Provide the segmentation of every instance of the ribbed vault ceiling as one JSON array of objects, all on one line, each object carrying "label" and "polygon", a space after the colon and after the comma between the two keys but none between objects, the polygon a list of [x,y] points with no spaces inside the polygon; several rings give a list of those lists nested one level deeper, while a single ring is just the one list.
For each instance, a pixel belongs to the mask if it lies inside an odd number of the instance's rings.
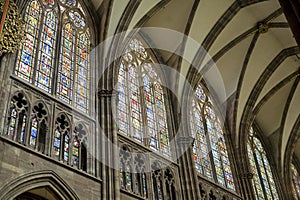
[{"label": "ribbed vault ceiling", "polygon": [[[107,30],[108,35],[113,35],[116,31],[124,13],[131,13],[131,19],[124,30],[136,27],[160,27],[175,30],[185,34],[200,44],[208,53],[205,58],[201,58],[200,50],[194,53],[194,61],[198,61],[202,64],[196,67],[201,70],[216,67],[220,74],[223,82],[226,95],[225,99],[218,99],[223,103],[235,101],[229,109],[235,123],[232,123],[231,130],[235,137],[235,145],[238,146],[245,132],[245,125],[248,120],[254,120],[260,128],[264,137],[269,139],[272,146],[273,157],[279,166],[283,167],[286,148],[297,142],[289,141],[293,128],[297,126],[296,121],[299,116],[300,102],[299,69],[299,59],[300,51],[294,39],[285,17],[277,0],[262,1],[256,0],[245,1],[239,0],[200,0],[172,0],[168,1],[152,0],[143,0],[135,10],[126,10],[126,6],[130,4],[130,0],[116,0],[112,3],[110,21]],[[174,65],[173,52],[159,51],[165,62],[179,71],[186,78],[191,69],[191,63],[185,60],[177,59],[180,65]],[[166,36],[150,34],[144,32],[154,45],[164,42],[174,44],[178,50],[182,48],[189,53],[189,45],[183,41],[174,41]],[[300,141],[296,146],[295,153],[300,161]],[[178,96],[181,96],[182,88],[181,82],[177,83],[174,80],[174,86],[179,84]],[[265,24],[265,31],[258,26],[259,21]],[[216,65],[206,65],[211,57]],[[94,0],[95,8],[99,7],[100,1]]]}]

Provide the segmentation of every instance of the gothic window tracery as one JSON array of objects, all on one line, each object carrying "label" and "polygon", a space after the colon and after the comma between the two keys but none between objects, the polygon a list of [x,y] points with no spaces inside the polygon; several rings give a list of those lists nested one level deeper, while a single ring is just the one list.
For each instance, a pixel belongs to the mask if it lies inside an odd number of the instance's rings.
[{"label": "gothic window tracery", "polygon": [[155,200],[175,200],[177,199],[176,188],[176,183],[174,173],[172,169],[168,167],[166,168],[162,168],[160,163],[158,161],[154,161],[151,167],[152,188],[153,188],[152,198]]},{"label": "gothic window tracery", "polygon": [[134,156],[134,164],[135,170],[133,175],[134,177],[135,190],[134,193],[140,196],[147,198],[148,194],[147,193],[147,183],[146,172],[145,159],[142,155],[138,154]]},{"label": "gothic window tracery", "polygon": [[153,195],[153,199],[158,200],[162,200],[164,199],[163,186],[163,182],[162,178],[163,174],[162,175],[163,171],[161,169],[160,165],[156,162],[152,164],[152,179]]},{"label": "gothic window tracery", "polygon": [[272,171],[264,149],[260,141],[255,135],[255,133],[252,127],[250,129],[248,141],[247,146],[249,162],[250,162],[250,169],[253,174],[253,179],[252,183],[255,193],[256,199],[279,199]]},{"label": "gothic window tracery", "polygon": [[43,153],[45,152],[46,137],[48,126],[48,113],[46,109],[46,106],[42,103],[40,102],[33,106],[31,117],[31,124],[29,133],[30,133],[29,139],[29,143],[30,147]]},{"label": "gothic window tracery", "polygon": [[127,146],[123,146],[120,151],[120,169],[119,173],[120,183],[121,189],[128,190],[126,191],[132,192],[133,187],[132,172],[132,160],[130,151]]},{"label": "gothic window tracery", "polygon": [[29,103],[27,99],[23,93],[19,92],[17,92],[11,99],[9,109],[9,116],[7,122],[6,134],[9,138],[18,142],[24,143],[25,141],[25,133],[28,121],[28,115]]},{"label": "gothic window tracery", "polygon": [[210,96],[205,91],[199,82],[195,91],[195,97],[192,101],[192,108],[190,112],[191,120],[191,127],[192,135],[195,139],[193,147],[193,156],[195,164],[197,170],[200,175],[212,180],[220,185],[229,189],[235,192],[235,187],[231,168],[225,140],[223,127],[221,121],[218,116],[215,108]]},{"label": "gothic window tracery", "polygon": [[155,61],[154,59],[139,40],[133,38],[121,59],[119,70],[117,88],[119,93],[118,100],[118,113],[119,131],[155,151],[160,152],[165,155],[170,156],[169,137],[169,133],[167,119],[165,94],[160,77],[154,69]]},{"label": "gothic window tracery", "polygon": [[25,81],[32,84],[46,92],[53,95],[57,98],[66,103],[83,112],[88,113],[89,109],[90,59],[89,55],[90,49],[90,32],[85,18],[86,18],[80,3],[75,0],[71,1],[43,0],[32,0],[28,2],[25,13],[26,40],[18,54],[15,69],[15,75]]},{"label": "gothic window tracery", "polygon": [[84,170],[82,171],[87,171],[87,151],[86,147],[87,143],[86,136],[87,138],[87,134],[86,130],[82,124],[80,123],[75,127],[73,136],[72,157],[72,165],[75,166],[79,169]]},{"label": "gothic window tracery", "polygon": [[65,114],[60,114],[56,119],[55,123],[55,127],[54,148],[54,157],[59,160],[69,163],[69,155],[70,137],[70,133],[71,129],[70,122]]}]

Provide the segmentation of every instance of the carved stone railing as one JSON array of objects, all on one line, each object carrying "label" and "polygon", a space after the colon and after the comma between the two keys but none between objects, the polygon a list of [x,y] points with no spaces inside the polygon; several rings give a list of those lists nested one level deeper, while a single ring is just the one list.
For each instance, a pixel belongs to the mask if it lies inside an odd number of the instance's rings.
[{"label": "carved stone railing", "polygon": [[200,177],[198,177],[199,183],[199,187],[201,196],[203,200],[240,200],[242,199],[239,195],[234,192],[224,188],[218,185]]}]

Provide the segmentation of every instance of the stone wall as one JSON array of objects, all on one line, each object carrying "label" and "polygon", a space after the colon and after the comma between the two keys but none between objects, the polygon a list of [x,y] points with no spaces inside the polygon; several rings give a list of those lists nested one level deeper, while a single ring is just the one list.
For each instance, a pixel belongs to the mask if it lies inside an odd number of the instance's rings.
[{"label": "stone wall", "polygon": [[5,187],[15,180],[22,176],[33,172],[50,171],[57,175],[61,178],[66,185],[71,188],[80,199],[90,199],[88,200],[97,199],[101,199],[101,180],[98,179],[82,171],[80,171],[70,166],[65,165],[65,164],[55,160],[40,153],[31,150],[24,146],[14,142],[1,137],[0,140],[0,161],[1,159],[0,168],[0,191]]}]

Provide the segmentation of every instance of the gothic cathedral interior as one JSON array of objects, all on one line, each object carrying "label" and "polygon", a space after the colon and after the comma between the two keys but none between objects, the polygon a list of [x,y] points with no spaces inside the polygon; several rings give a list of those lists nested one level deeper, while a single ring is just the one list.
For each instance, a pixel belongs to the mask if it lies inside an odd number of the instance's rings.
[{"label": "gothic cathedral interior", "polygon": [[0,200],[217,200],[296,200],[300,199],[300,29],[300,0],[0,0],[0,10]]}]

